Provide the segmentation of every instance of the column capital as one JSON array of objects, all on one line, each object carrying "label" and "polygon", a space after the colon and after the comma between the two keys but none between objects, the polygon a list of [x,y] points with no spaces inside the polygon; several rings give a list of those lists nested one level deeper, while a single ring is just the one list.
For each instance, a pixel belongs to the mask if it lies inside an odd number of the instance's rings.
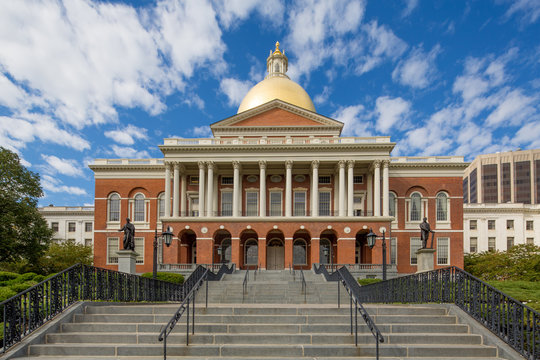
[{"label": "column capital", "polygon": [[336,168],[339,169],[345,168],[346,162],[345,160],[339,160],[337,163],[337,164]]},{"label": "column capital", "polygon": [[291,160],[286,160],[285,163],[286,169],[292,169],[293,163],[293,161]]},{"label": "column capital", "polygon": [[183,165],[185,164],[180,164],[179,162],[179,170],[180,174],[185,174],[186,170],[185,166]]},{"label": "column capital", "polygon": [[216,168],[216,166],[214,162],[212,161],[207,161],[206,164],[207,168],[213,170],[217,169]]},{"label": "column capital", "polygon": [[386,159],[381,161],[383,169],[384,168],[388,168],[390,163],[390,160]]},{"label": "column capital", "polygon": [[267,167],[267,162],[264,160],[260,160],[259,163],[259,168],[262,169],[266,169]]},{"label": "column capital", "polygon": [[353,169],[355,164],[355,161],[353,160],[348,160],[347,163],[347,168],[349,169]]},{"label": "column capital", "polygon": [[381,160],[377,160],[379,159],[375,160],[374,160],[372,164],[372,169],[380,168],[381,164]]},{"label": "column capital", "polygon": [[232,165],[234,169],[238,169],[238,171],[241,167],[241,165],[240,161],[234,160],[233,162],[232,160]]},{"label": "column capital", "polygon": [[313,160],[311,163],[311,168],[314,169],[318,169],[320,164],[320,161],[318,160]]},{"label": "column capital", "polygon": [[174,170],[178,170],[179,172],[181,164],[178,162],[173,162]]},{"label": "column capital", "polygon": [[206,162],[202,161],[198,161],[197,163],[200,170],[204,170],[206,166]]}]

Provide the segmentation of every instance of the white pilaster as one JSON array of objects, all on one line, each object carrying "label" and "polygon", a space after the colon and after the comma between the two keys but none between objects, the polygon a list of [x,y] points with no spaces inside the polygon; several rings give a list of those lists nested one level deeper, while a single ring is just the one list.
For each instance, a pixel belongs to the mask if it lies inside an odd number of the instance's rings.
[{"label": "white pilaster", "polygon": [[346,163],[343,159],[338,162],[339,176],[339,216],[342,217],[346,216],[345,189],[345,167]]},{"label": "white pilaster", "polygon": [[319,203],[318,180],[318,175],[319,161],[317,160],[313,160],[311,165],[312,169],[312,173],[311,192],[312,196],[311,205],[311,214],[314,218],[315,217],[319,216]]},{"label": "white pilaster", "polygon": [[175,218],[179,216],[179,185],[179,176],[180,164],[176,163],[174,165],[173,187],[173,217],[176,217]]},{"label": "white pilaster", "polygon": [[183,169],[181,177],[181,189],[180,210],[180,215],[184,217],[185,216],[187,216],[186,206],[187,188],[187,176],[185,172],[185,169]]},{"label": "white pilaster", "polygon": [[285,203],[285,216],[287,217],[291,217],[292,215],[292,169],[293,161],[288,159],[285,163],[286,169],[286,180]]},{"label": "white pilaster", "polygon": [[171,177],[170,166],[167,162],[165,165],[165,193],[164,200],[165,202],[164,207],[165,213],[165,217],[169,217],[171,214]]},{"label": "white pilaster", "polygon": [[375,160],[373,164],[374,168],[374,216],[381,216],[380,209],[381,196],[380,181],[380,167],[381,163],[380,160]]},{"label": "white pilaster", "polygon": [[389,216],[389,160],[385,160],[382,162],[383,168],[383,194],[382,196],[383,200],[383,216]]},{"label": "white pilaster", "polygon": [[206,215],[205,210],[205,177],[205,164],[202,160],[198,162],[199,170],[199,217],[203,217]]},{"label": "white pilaster", "polygon": [[234,171],[233,184],[233,217],[239,217],[239,204],[240,182],[240,162],[238,161],[233,161],[232,163]]},{"label": "white pilaster", "polygon": [[208,162],[207,163],[207,169],[208,173],[207,180],[207,203],[206,207],[207,215],[211,217],[214,216],[213,210],[214,196],[213,198],[214,186],[213,182],[214,180],[214,170],[215,166],[214,162],[210,161]]},{"label": "white pilaster", "polygon": [[260,194],[259,192],[260,203],[259,216],[261,217],[265,217],[266,215],[266,165],[267,167],[266,161],[259,161],[260,175],[259,174],[260,182]]},{"label": "white pilaster", "polygon": [[354,161],[347,161],[348,177],[348,181],[347,202],[347,216],[351,217],[354,216],[353,206],[354,204]]}]

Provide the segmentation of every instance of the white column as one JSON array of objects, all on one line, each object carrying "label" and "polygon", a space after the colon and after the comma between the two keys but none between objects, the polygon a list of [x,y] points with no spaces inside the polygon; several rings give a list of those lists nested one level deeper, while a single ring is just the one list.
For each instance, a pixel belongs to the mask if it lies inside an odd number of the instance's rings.
[{"label": "white column", "polygon": [[267,164],[266,161],[259,161],[260,173],[259,178],[260,176],[260,189],[259,194],[260,202],[259,200],[260,205],[259,216],[261,217],[265,217],[266,215],[266,168]]},{"label": "white column", "polygon": [[285,202],[285,216],[287,217],[291,217],[292,215],[292,201],[291,203],[292,197],[292,167],[293,163],[292,160],[288,160],[285,162],[286,170],[286,179]]},{"label": "white column", "polygon": [[367,174],[367,208],[368,216],[374,215],[373,214],[373,176],[370,168]]},{"label": "white column", "polygon": [[389,216],[389,160],[385,160],[382,162],[383,168],[383,190],[382,188],[383,194],[382,196],[383,200],[383,216]]},{"label": "white column", "polygon": [[311,214],[314,218],[319,216],[319,203],[318,180],[318,175],[319,161],[317,160],[313,160],[311,165],[312,169],[312,176],[311,191],[312,195],[311,199]]},{"label": "white column", "polygon": [[214,197],[213,199],[214,186],[213,182],[214,178],[214,170],[215,166],[214,162],[210,161],[208,162],[207,163],[207,169],[208,173],[207,180],[207,204],[206,208],[207,212],[207,216],[211,217],[214,216],[213,209]]},{"label": "white column", "polygon": [[205,163],[201,161],[198,162],[199,170],[199,217],[204,217],[205,215],[205,180]]},{"label": "white column", "polygon": [[184,217],[187,216],[186,206],[187,186],[187,176],[184,168],[182,168],[181,183],[181,190],[180,211],[180,215]]},{"label": "white column", "polygon": [[233,161],[232,163],[234,171],[233,186],[233,217],[239,217],[239,209],[240,177],[239,173],[240,171],[240,162],[238,161]]},{"label": "white column", "polygon": [[339,178],[339,216],[342,217],[346,216],[346,206],[345,199],[346,201],[345,192],[345,167],[346,163],[343,159],[338,162]]},{"label": "white column", "polygon": [[175,218],[179,216],[179,181],[179,168],[180,164],[176,163],[174,165],[173,187],[173,217],[176,217]]},{"label": "white column", "polygon": [[354,216],[354,207],[353,209],[354,201],[354,161],[347,161],[348,175],[348,181],[347,202],[347,216],[351,217]]},{"label": "white column", "polygon": [[380,181],[380,160],[375,160],[373,165],[374,167],[374,216],[381,216],[380,209],[381,196]]},{"label": "white column", "polygon": [[171,182],[170,165],[167,163],[165,163],[165,194],[164,199],[165,203],[164,206],[165,213],[165,217],[170,217],[171,213]]}]

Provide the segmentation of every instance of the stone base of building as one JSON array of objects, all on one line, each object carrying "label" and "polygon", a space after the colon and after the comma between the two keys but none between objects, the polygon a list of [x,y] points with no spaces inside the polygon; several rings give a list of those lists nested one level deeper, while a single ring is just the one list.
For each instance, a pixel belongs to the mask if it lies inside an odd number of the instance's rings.
[{"label": "stone base of building", "polygon": [[136,260],[139,255],[137,252],[130,250],[117,250],[118,260],[118,271],[127,273],[132,274],[136,274]]},{"label": "stone base of building", "polygon": [[415,273],[419,273],[434,270],[434,259],[435,249],[419,249],[416,254],[417,254],[417,272]]}]

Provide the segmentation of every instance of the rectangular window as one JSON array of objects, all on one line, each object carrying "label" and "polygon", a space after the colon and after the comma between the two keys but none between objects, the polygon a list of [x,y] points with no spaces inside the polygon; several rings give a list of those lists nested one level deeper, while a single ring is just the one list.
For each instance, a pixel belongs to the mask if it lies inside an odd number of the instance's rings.
[{"label": "rectangular window", "polygon": [[490,164],[488,165],[482,165],[482,178],[483,200],[484,203],[498,203],[498,192],[497,169],[497,164]]},{"label": "rectangular window", "polygon": [[328,191],[320,191],[319,194],[319,216],[330,216],[331,208],[331,193]]},{"label": "rectangular window", "polygon": [[282,193],[280,192],[270,192],[270,216],[281,216],[282,214]]},{"label": "rectangular window", "polygon": [[438,238],[437,241],[437,264],[440,265],[448,265],[449,263],[449,238]]},{"label": "rectangular window", "polygon": [[85,232],[92,232],[93,228],[93,224],[90,222],[85,222]]},{"label": "rectangular window", "polygon": [[357,176],[353,176],[353,180],[354,184],[363,184],[363,175],[355,175]]},{"label": "rectangular window", "polygon": [[353,198],[353,205],[354,215],[357,216],[362,216],[362,195],[354,195]]},{"label": "rectangular window", "polygon": [[93,243],[92,239],[88,239],[88,238],[84,240],[84,242],[85,246],[90,247],[92,247],[92,241]]},{"label": "rectangular window", "polygon": [[470,203],[477,203],[477,169],[474,169],[470,174],[469,180],[470,182]]},{"label": "rectangular window", "polygon": [[221,208],[222,216],[232,216],[233,200],[233,192],[229,191],[227,191],[221,193]]},{"label": "rectangular window", "polygon": [[488,220],[488,230],[494,230],[496,229],[496,225],[494,224],[496,224],[495,220]]},{"label": "rectangular window", "polygon": [[502,175],[502,200],[501,202],[505,203],[511,201],[511,172],[510,174],[511,168],[510,163],[504,163],[503,162],[501,171]]},{"label": "rectangular window", "polygon": [[477,220],[469,220],[469,226],[470,230],[476,230],[477,228]]},{"label": "rectangular window", "polygon": [[319,176],[319,184],[331,184],[331,177],[329,176]]},{"label": "rectangular window", "polygon": [[417,256],[416,252],[421,248],[421,238],[419,237],[414,237],[410,238],[410,264],[413,265],[417,265]]},{"label": "rectangular window", "polygon": [[513,230],[514,228],[514,220],[508,220],[506,221],[507,225],[506,226],[507,230]]},{"label": "rectangular window", "polygon": [[258,192],[253,191],[250,191],[246,192],[246,216],[258,216]]},{"label": "rectangular window", "polygon": [[507,250],[511,249],[514,245],[514,237],[507,237]]},{"label": "rectangular window", "polygon": [[59,223],[57,222],[52,222],[51,224],[51,228],[54,232],[58,232],[59,230]]},{"label": "rectangular window", "polygon": [[221,179],[221,184],[224,185],[233,185],[234,181],[234,178],[232,177],[227,176],[222,176]]},{"label": "rectangular window", "polygon": [[470,240],[470,253],[476,253],[478,249],[478,244],[477,237],[471,237]]},{"label": "rectangular window", "polygon": [[199,183],[199,176],[190,176],[189,179],[189,184],[192,185],[198,185]]},{"label": "rectangular window", "polygon": [[295,191],[293,195],[294,195],[294,216],[305,216],[306,214],[306,192],[304,191]]},{"label": "rectangular window", "polygon": [[518,203],[531,204],[531,189],[530,176],[531,178],[530,169],[530,161],[522,161],[514,163],[514,173],[515,177],[514,181],[515,189],[515,194],[516,200],[514,201]]},{"label": "rectangular window", "polygon": [[526,223],[526,230],[534,230],[534,224],[533,220],[527,220]]},{"label": "rectangular window", "polygon": [[134,238],[135,244],[135,253],[136,251],[139,255],[136,259],[136,264],[144,264],[144,237],[136,237]]},{"label": "rectangular window", "polygon": [[390,239],[390,264],[392,265],[396,265],[397,263],[397,238],[394,237]]},{"label": "rectangular window", "polygon": [[68,225],[68,232],[75,232],[76,230],[76,223],[74,222],[69,222]]},{"label": "rectangular window", "polygon": [[117,252],[119,249],[119,238],[117,237],[110,237],[112,238],[107,238],[107,264],[117,264],[118,262],[118,257]]},{"label": "rectangular window", "polygon": [[496,249],[496,238],[494,237],[488,237],[488,251],[495,251]]},{"label": "rectangular window", "polygon": [[190,200],[190,212],[192,217],[196,217],[199,216],[199,198],[197,197],[191,197]]},{"label": "rectangular window", "polygon": [[526,244],[530,245],[534,245],[534,239],[533,237],[529,237],[527,238],[526,239]]},{"label": "rectangular window", "polygon": [[468,183],[468,177],[465,177],[463,180],[463,203],[468,203]]}]

